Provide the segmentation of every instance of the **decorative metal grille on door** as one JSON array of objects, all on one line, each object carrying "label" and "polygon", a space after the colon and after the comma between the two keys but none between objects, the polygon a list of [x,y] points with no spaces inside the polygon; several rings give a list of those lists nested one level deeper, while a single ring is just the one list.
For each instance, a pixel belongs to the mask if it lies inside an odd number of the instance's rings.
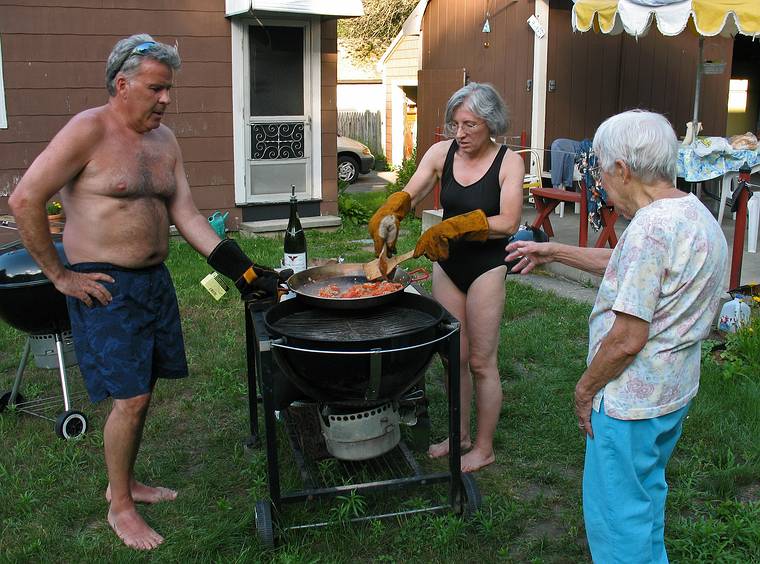
[{"label": "decorative metal grille on door", "polygon": [[286,122],[270,123],[253,123],[251,129],[252,140],[251,145],[252,159],[257,160],[288,159],[295,159],[304,158],[304,123],[298,122]]}]

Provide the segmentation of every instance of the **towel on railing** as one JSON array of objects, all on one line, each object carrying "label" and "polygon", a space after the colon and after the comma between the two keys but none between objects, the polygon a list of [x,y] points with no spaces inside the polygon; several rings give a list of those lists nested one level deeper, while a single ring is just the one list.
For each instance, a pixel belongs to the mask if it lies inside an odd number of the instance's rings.
[{"label": "towel on railing", "polygon": [[553,141],[551,145],[551,179],[553,187],[563,186],[568,188],[572,188],[573,182],[573,169],[575,161],[575,156],[580,150],[582,142],[570,139],[560,138]]}]

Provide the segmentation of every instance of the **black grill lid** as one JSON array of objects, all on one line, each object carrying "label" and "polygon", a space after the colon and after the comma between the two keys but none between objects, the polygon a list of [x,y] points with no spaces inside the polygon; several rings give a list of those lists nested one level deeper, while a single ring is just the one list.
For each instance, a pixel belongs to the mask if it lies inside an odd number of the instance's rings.
[{"label": "black grill lid", "polygon": [[[14,287],[50,283],[48,279],[20,241],[16,241],[0,246],[0,287]],[[68,264],[64,251],[61,237],[57,235],[54,239],[54,245],[62,262]]]}]

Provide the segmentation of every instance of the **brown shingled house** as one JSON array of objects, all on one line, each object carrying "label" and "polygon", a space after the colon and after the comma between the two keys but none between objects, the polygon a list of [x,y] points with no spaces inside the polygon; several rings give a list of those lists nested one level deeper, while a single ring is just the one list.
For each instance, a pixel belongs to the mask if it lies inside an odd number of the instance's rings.
[{"label": "brown shingled house", "polygon": [[336,148],[336,18],[362,15],[361,0],[174,0],[105,2],[84,0],[73,6],[64,1],[20,0],[0,6],[0,98],[5,100],[0,106],[0,212],[7,211],[6,198],[26,169],[54,135],[76,112],[106,102],[104,63],[116,40],[134,33],[149,33],[162,42],[177,45],[184,64],[175,77],[173,103],[165,120],[179,140],[195,202],[202,212],[229,211],[231,223],[286,218],[291,183],[296,185],[305,226],[310,226],[309,218],[337,215]]}]

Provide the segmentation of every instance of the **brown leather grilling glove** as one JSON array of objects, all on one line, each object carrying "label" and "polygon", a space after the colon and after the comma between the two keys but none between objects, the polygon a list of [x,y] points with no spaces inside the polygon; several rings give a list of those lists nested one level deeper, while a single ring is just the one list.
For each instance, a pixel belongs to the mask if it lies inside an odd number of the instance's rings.
[{"label": "brown leather grilling glove", "polygon": [[411,196],[406,192],[401,191],[393,193],[375,213],[368,223],[368,230],[374,242],[375,252],[375,256],[379,255],[382,250],[384,243],[387,247],[389,257],[395,252],[396,242],[398,235],[400,221],[407,215],[411,208]]},{"label": "brown leather grilling glove", "polygon": [[447,219],[427,229],[420,237],[416,245],[414,253],[415,258],[424,254],[431,261],[447,260],[449,253],[449,241],[462,238],[466,240],[483,242],[488,239],[489,231],[488,221],[484,212],[478,209],[468,213],[455,216]]}]

